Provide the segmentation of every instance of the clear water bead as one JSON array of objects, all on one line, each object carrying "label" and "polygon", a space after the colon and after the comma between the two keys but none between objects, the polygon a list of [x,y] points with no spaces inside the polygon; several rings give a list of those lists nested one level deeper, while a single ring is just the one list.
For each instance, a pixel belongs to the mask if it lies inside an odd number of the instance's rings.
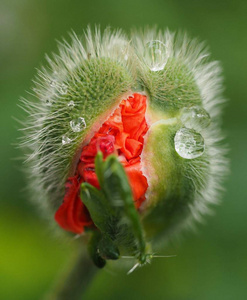
[{"label": "clear water bead", "polygon": [[155,40],[148,42],[145,47],[144,54],[144,58],[149,67],[151,71],[158,71],[163,70],[166,64],[167,60],[167,49],[165,44],[158,40]]},{"label": "clear water bead", "polygon": [[49,83],[52,88],[56,87],[57,81],[54,79],[52,79],[52,81],[51,79]]},{"label": "clear water bead", "polygon": [[72,100],[68,103],[68,107],[71,109],[73,109],[75,106],[74,100],[73,102]]},{"label": "clear water bead", "polygon": [[45,100],[45,104],[48,106],[52,106],[53,102],[50,98],[48,98]]},{"label": "clear water bead", "polygon": [[65,95],[67,92],[67,85],[63,84],[61,84],[58,89],[58,92],[63,95]]},{"label": "clear water bead", "polygon": [[84,118],[82,117],[78,117],[78,118],[71,121],[70,122],[70,126],[73,132],[80,132],[86,128],[86,123]]},{"label": "clear water bead", "polygon": [[184,127],[177,131],[174,139],[176,152],[182,157],[186,159],[193,159],[199,157],[204,153],[205,147],[204,140],[201,134],[197,132],[193,129],[190,129]]},{"label": "clear water bead", "polygon": [[180,117],[181,121],[186,127],[191,128],[198,130],[204,129],[204,128],[208,127],[211,121],[210,115],[208,113],[205,109],[199,106],[194,106],[192,107],[187,107],[182,109],[181,115]]},{"label": "clear water bead", "polygon": [[65,135],[63,135],[62,138],[62,145],[65,145],[71,143],[72,140],[68,137]]}]

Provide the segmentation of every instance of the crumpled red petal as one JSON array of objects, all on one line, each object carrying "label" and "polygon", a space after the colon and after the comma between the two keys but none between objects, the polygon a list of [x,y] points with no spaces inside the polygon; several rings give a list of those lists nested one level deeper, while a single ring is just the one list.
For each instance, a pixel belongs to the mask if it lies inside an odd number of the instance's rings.
[{"label": "crumpled red petal", "polygon": [[119,106],[103,125],[86,146],[82,150],[79,162],[77,168],[77,176],[69,178],[66,184],[66,191],[63,203],[56,213],[55,218],[59,225],[66,230],[78,233],[83,231],[85,226],[92,226],[93,224],[86,208],[80,199],[79,192],[81,182],[87,182],[99,189],[100,188],[95,171],[95,167],[94,163],[95,157],[98,151],[102,152],[104,158],[113,153],[117,154],[120,161],[124,167],[130,183],[136,208],[138,209],[145,200],[145,193],[148,187],[147,180],[141,170],[141,163],[140,156],[143,148],[144,136],[148,130],[148,126],[145,119],[146,105],[146,96],[135,93],[126,100],[122,101]]},{"label": "crumpled red petal", "polygon": [[74,176],[69,178],[65,184],[66,190],[63,203],[62,204],[57,211],[55,215],[55,219],[58,224],[64,229],[76,233],[82,233],[85,226],[91,226],[93,223],[90,217],[88,210],[82,202],[79,195],[79,191],[82,180],[79,180],[78,176]]}]

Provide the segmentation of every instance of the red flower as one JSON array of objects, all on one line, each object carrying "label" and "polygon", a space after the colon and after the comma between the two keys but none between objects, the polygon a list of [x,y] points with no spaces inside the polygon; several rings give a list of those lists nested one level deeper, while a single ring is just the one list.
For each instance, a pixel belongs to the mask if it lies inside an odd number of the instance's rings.
[{"label": "red flower", "polygon": [[82,233],[84,226],[90,226],[93,224],[89,214],[86,207],[82,202],[79,195],[80,184],[82,183],[78,176],[69,177],[65,185],[66,189],[64,200],[62,204],[57,211],[55,215],[55,219],[60,226],[64,229],[76,233]]},{"label": "red flower", "polygon": [[143,148],[144,136],[148,129],[145,117],[146,107],[146,97],[139,94],[135,94],[127,99],[122,101],[119,106],[101,127],[88,144],[82,150],[79,163],[78,163],[76,176],[69,178],[66,184],[66,191],[63,203],[56,213],[55,218],[58,224],[66,230],[78,233],[82,233],[85,227],[93,225],[87,210],[80,198],[79,193],[80,185],[83,181],[87,182],[96,187],[100,188],[95,171],[95,167],[94,163],[95,157],[98,151],[102,151],[104,159],[111,154],[116,154],[124,167],[130,183],[133,192],[133,196],[137,210],[145,199],[145,193],[148,187],[146,177],[142,174],[141,167],[141,161],[140,156]]}]

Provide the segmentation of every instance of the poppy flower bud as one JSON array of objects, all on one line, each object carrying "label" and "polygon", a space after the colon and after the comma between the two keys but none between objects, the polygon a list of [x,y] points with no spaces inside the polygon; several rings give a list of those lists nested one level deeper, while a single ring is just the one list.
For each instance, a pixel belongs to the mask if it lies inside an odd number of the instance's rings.
[{"label": "poppy flower bud", "polygon": [[27,146],[30,175],[33,198],[49,211],[59,227],[70,233],[91,235],[89,251],[96,265],[103,267],[108,259],[116,260],[123,255],[134,255],[140,264],[145,264],[152,256],[152,252],[164,239],[172,237],[183,228],[187,228],[209,211],[210,204],[218,202],[221,182],[226,169],[226,163],[221,142],[222,137],[219,125],[219,105],[222,101],[220,68],[217,62],[210,62],[202,44],[183,36],[175,35],[167,31],[163,33],[152,30],[141,33],[134,32],[129,39],[119,31],[113,32],[107,30],[101,35],[97,28],[93,34],[89,28],[87,32],[81,39],[73,34],[71,46],[66,42],[60,45],[59,54],[47,59],[49,66],[38,72],[33,91],[37,99],[29,101],[23,100],[25,107],[29,114],[23,146]]}]

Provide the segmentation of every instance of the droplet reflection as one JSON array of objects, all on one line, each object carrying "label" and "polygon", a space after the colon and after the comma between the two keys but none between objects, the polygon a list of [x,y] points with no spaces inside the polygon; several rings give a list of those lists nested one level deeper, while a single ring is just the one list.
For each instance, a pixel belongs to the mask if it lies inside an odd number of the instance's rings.
[{"label": "droplet reflection", "polygon": [[192,129],[186,128],[184,127],[177,131],[174,139],[176,152],[182,157],[186,159],[193,159],[199,157],[204,153],[205,149],[205,147],[204,140],[201,134]]},{"label": "droplet reflection", "polygon": [[78,117],[78,118],[71,121],[70,122],[70,126],[73,132],[80,132],[86,128],[86,123],[84,118],[82,117]]},{"label": "droplet reflection", "polygon": [[144,58],[151,71],[158,71],[163,70],[166,64],[167,60],[167,50],[166,45],[162,42],[158,40],[152,40],[146,44],[144,52]]}]

